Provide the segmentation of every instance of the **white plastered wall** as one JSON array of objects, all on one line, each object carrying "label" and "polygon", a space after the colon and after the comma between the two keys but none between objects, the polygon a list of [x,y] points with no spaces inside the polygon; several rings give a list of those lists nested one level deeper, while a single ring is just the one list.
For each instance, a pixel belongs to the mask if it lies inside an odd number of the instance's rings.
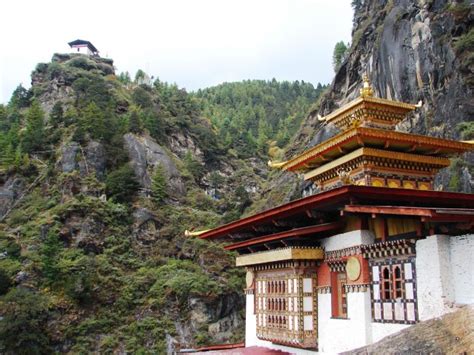
[{"label": "white plastered wall", "polygon": [[374,235],[370,231],[364,230],[356,230],[325,238],[321,240],[321,246],[327,251],[332,251],[351,247],[360,245],[371,244],[374,242]]},{"label": "white plastered wall", "polygon": [[455,309],[456,304],[474,304],[474,235],[454,236],[434,235],[416,242],[416,265],[419,320],[421,321],[440,316]]},{"label": "white plastered wall", "polygon": [[318,328],[319,334],[319,349],[321,353],[333,354],[361,347],[372,342],[370,292],[353,292],[347,293],[347,305],[348,315],[347,319],[343,319],[331,318],[331,294],[318,294],[319,320]]},{"label": "white plastered wall", "polygon": [[465,235],[453,237],[450,238],[450,255],[451,259],[452,281],[454,288],[455,302],[458,304],[474,304],[474,235]]}]

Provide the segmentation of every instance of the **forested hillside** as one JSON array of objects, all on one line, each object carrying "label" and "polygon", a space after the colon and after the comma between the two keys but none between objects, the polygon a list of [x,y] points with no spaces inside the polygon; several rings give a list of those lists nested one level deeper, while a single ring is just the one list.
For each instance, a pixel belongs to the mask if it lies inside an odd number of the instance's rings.
[{"label": "forested hillside", "polygon": [[[268,176],[266,164],[268,149],[277,144],[282,149],[320,91],[305,83],[249,82],[226,84],[191,95],[174,85],[152,80],[140,70],[133,81],[128,74],[115,75],[112,60],[78,55],[55,54],[51,63],[40,63],[33,72],[31,89],[18,88],[7,105],[0,106],[0,353],[103,352],[132,353],[161,353],[179,348],[243,340],[243,270],[233,268],[233,257],[218,245],[183,235],[185,230],[204,229],[239,218],[253,200],[258,200]],[[274,136],[281,137],[276,144],[271,142]],[[243,139],[222,139],[229,135]]]},{"label": "forested hillside", "polygon": [[311,83],[299,82],[279,82],[274,79],[270,81],[262,81],[256,80],[234,83],[226,83],[210,88],[198,91],[196,95],[200,100],[204,116],[209,118],[216,129],[223,145],[227,149],[233,149],[240,157],[265,156],[270,148],[275,147],[270,153],[275,153],[276,147],[283,148],[289,143],[290,139],[300,126],[303,119],[325,88],[319,83],[315,89]]}]

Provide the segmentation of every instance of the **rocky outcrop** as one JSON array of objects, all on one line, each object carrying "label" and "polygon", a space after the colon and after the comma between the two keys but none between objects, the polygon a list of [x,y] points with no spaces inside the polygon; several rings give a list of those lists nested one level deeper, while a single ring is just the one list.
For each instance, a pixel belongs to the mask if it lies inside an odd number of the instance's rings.
[{"label": "rocky outcrop", "polygon": [[[472,26],[473,13],[472,9],[455,1],[441,0],[437,1],[419,0],[415,1],[401,0],[369,0],[365,1],[353,1],[355,9],[351,46],[329,89],[320,102],[319,108],[311,113],[303,125],[295,141],[300,143],[293,151],[314,145],[311,133],[321,128],[316,114],[325,115],[358,96],[362,83],[362,75],[367,73],[377,96],[412,103],[423,102],[423,106],[399,125],[398,129],[414,133],[454,139],[460,139],[459,123],[471,121],[474,113],[474,102],[471,83],[472,70],[465,70],[465,64],[455,50],[455,44],[462,34],[466,34]],[[463,174],[460,186],[468,186],[467,176]],[[474,164],[472,158],[465,157],[468,166]]]},{"label": "rocky outcrop", "polygon": [[212,337],[212,343],[221,343],[229,341],[232,337],[234,332],[242,326],[244,321],[239,311],[244,307],[245,302],[243,295],[231,294],[212,299],[192,298],[188,299],[188,307],[190,310],[189,317],[189,321],[176,329],[180,329],[181,345],[186,345],[186,342],[206,326],[208,334]]},{"label": "rocky outcrop", "polygon": [[190,152],[201,164],[204,160],[204,154],[201,149],[197,146],[195,142],[190,136],[183,132],[178,131],[172,133],[169,137],[169,142],[170,150],[175,154],[181,158],[185,157],[186,153]]},{"label": "rocky outcrop", "polygon": [[179,172],[175,164],[167,151],[157,143],[148,135],[139,136],[129,133],[124,136],[125,147],[129,155],[130,163],[141,186],[146,190],[150,190],[151,186],[151,178],[154,170],[158,165],[162,166],[167,177],[168,191],[170,197],[178,199],[186,194],[185,186],[182,180]]},{"label": "rocky outcrop", "polygon": [[90,173],[94,173],[98,179],[103,179],[105,175],[106,159],[105,151],[103,146],[100,142],[90,141],[83,149],[78,142],[71,141],[63,144],[60,149],[59,169],[64,173],[69,173],[75,171],[79,171],[82,177]]},{"label": "rocky outcrop", "polygon": [[[48,114],[51,112],[52,108],[56,102],[61,102],[65,104],[71,103],[74,99],[74,91],[71,85],[77,79],[83,75],[85,71],[92,71],[104,76],[114,74],[113,60],[107,58],[93,57],[77,53],[65,54],[57,53],[53,55],[51,63],[40,63],[33,72],[31,77],[32,79],[31,83],[35,90],[35,96],[41,104],[43,110]],[[64,64],[61,68],[58,64]]]},{"label": "rocky outcrop", "polygon": [[0,218],[4,218],[3,217],[13,205],[18,198],[19,198],[25,187],[24,179],[17,177],[13,175],[6,179],[6,180],[0,187]]}]

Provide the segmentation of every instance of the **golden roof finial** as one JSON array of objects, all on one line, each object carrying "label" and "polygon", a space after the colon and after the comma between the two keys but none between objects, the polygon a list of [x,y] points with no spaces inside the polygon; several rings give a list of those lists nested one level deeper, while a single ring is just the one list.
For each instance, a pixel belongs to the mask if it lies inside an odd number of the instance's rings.
[{"label": "golden roof finial", "polygon": [[199,236],[209,231],[209,228],[208,230],[204,230],[191,232],[192,231],[186,230],[185,229],[184,235],[187,237],[192,237]]},{"label": "golden roof finial", "polygon": [[361,97],[372,97],[374,92],[373,91],[372,87],[370,86],[370,82],[367,74],[364,74],[363,77],[363,87],[364,88],[360,89],[360,93]]},{"label": "golden roof finial", "polygon": [[272,162],[270,159],[267,164],[270,168],[280,168],[287,163],[287,161],[279,162]]}]

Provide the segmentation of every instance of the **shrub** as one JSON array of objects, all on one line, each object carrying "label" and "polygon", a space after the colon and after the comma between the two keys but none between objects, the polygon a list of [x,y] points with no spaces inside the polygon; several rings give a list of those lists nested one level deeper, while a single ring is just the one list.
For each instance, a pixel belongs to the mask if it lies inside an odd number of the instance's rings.
[{"label": "shrub", "polygon": [[112,198],[118,202],[122,203],[131,201],[134,195],[139,188],[139,184],[136,179],[134,171],[129,164],[126,164],[114,171],[109,174],[106,179],[106,192],[109,197]]},{"label": "shrub", "polygon": [[49,340],[47,333],[47,318],[48,312],[47,301],[44,296],[32,290],[21,288],[15,288],[10,291],[3,299],[0,304],[3,319],[0,323],[0,353],[8,352],[14,354],[43,354],[50,353]]}]

